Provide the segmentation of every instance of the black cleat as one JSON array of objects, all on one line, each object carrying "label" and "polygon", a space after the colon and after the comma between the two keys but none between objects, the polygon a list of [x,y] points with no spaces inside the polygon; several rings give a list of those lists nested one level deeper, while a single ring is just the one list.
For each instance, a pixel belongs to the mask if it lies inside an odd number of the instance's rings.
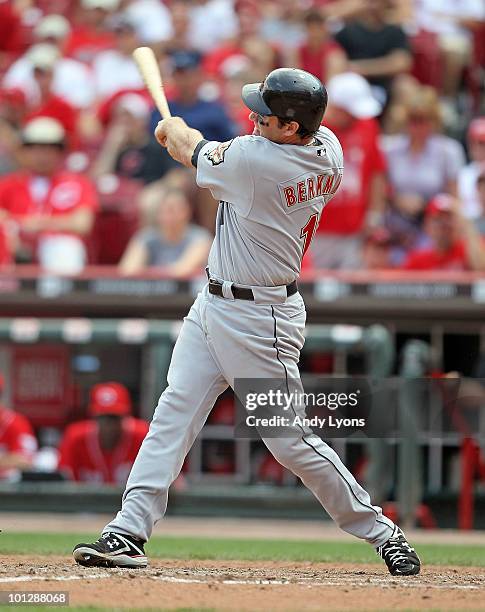
[{"label": "black cleat", "polygon": [[142,568],[147,567],[148,562],[144,549],[144,542],[131,537],[113,532],[106,532],[97,541],[91,544],[82,543],[75,546],[73,550],[73,555],[76,562],[80,565],[87,567],[109,567]]},{"label": "black cleat", "polygon": [[415,575],[419,573],[421,564],[418,556],[414,549],[409,544],[400,528],[396,526],[393,534],[389,540],[383,545],[376,549],[377,553],[385,562],[391,575],[396,576],[402,576]]}]

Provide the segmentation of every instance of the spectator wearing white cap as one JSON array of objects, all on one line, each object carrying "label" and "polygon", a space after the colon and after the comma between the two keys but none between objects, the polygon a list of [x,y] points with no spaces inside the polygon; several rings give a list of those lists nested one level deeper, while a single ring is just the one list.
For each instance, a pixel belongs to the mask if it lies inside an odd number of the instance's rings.
[{"label": "spectator wearing white cap", "polygon": [[132,55],[134,49],[140,45],[140,41],[135,25],[129,17],[125,14],[113,16],[110,26],[115,35],[115,48],[104,51],[98,54],[92,64],[95,80],[96,94],[99,99],[107,98],[124,89],[144,89],[144,84]]},{"label": "spectator wearing white cap", "polygon": [[91,173],[94,178],[113,173],[126,177],[139,180],[146,185],[163,177],[170,169],[178,166],[172,159],[150,136],[147,127],[151,109],[150,104],[144,96],[134,93],[126,93],[118,97],[111,113],[111,118],[103,144],[98,156],[93,164]]},{"label": "spectator wearing white cap", "polygon": [[312,243],[313,260],[315,268],[340,269],[353,269],[359,267],[362,242],[365,231],[381,224],[386,204],[385,194],[386,190],[385,161],[379,146],[379,126],[375,118],[379,115],[382,109],[381,104],[374,98],[370,85],[362,76],[347,72],[335,76],[327,83],[329,105],[324,118],[325,124],[336,133],[343,147],[345,162],[343,181],[337,193],[325,209],[316,235]]},{"label": "spectator wearing white cap", "polygon": [[3,88],[20,88],[33,103],[38,103],[41,95],[35,79],[34,71],[36,67],[47,68],[53,71],[53,80],[52,87],[53,93],[63,98],[72,105],[78,108],[84,108],[90,105],[94,100],[93,89],[93,82],[90,70],[83,64],[71,58],[63,56],[66,42],[71,30],[69,23],[64,16],[52,14],[41,19],[34,30],[34,36],[37,42],[20,58],[9,68],[3,80]]},{"label": "spectator wearing white cap", "polygon": [[8,175],[0,180],[0,208],[5,216],[18,224],[21,242],[30,252],[31,259],[50,269],[62,272],[79,272],[86,262],[85,239],[90,233],[98,203],[94,186],[85,176],[62,170],[65,142],[65,132],[61,124],[53,118],[39,117],[28,122],[22,132],[23,145],[21,154],[22,168],[17,172]]}]

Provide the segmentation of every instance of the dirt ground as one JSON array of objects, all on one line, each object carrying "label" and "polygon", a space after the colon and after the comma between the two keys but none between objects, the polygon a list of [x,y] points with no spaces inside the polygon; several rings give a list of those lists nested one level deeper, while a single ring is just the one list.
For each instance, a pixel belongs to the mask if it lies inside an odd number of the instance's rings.
[{"label": "dirt ground", "polygon": [[98,569],[78,567],[69,557],[5,556],[2,560],[0,571],[0,590],[56,590],[69,591],[71,606],[88,605],[133,609],[144,607],[163,609],[198,607],[216,610],[263,612],[275,611],[338,610],[485,610],[485,571],[481,568],[426,567],[420,576],[408,578],[392,578],[382,565],[265,562],[175,561],[155,560],[147,570]]}]

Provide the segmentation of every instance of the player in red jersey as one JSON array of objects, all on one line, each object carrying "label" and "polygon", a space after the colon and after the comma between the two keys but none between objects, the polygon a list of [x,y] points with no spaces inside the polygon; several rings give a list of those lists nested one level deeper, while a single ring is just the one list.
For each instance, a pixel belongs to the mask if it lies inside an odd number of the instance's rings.
[{"label": "player in red jersey", "polygon": [[122,384],[115,382],[96,384],[91,391],[88,411],[90,419],[74,423],[67,427],[60,445],[59,469],[74,481],[116,484],[121,485],[125,483],[141,444],[148,430],[148,425],[145,421],[131,417],[132,407],[129,392]]}]

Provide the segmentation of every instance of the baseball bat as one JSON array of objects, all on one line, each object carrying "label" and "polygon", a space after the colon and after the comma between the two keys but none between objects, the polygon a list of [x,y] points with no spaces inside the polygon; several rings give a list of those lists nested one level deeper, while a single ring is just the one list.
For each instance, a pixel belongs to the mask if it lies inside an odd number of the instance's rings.
[{"label": "baseball bat", "polygon": [[159,66],[153,50],[148,47],[137,47],[133,53],[133,57],[142,76],[146,86],[163,119],[171,117],[171,115],[165,94]]}]

